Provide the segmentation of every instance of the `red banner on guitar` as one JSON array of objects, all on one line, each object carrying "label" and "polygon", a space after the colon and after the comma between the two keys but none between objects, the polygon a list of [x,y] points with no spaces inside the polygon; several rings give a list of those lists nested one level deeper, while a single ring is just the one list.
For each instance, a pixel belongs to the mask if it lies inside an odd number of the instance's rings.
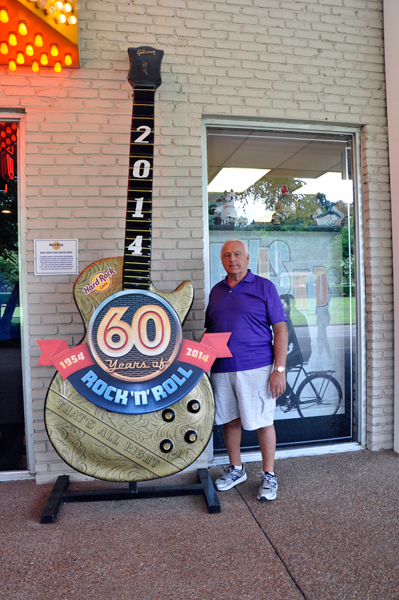
[{"label": "red banner on guitar", "polygon": [[231,332],[223,332],[219,333],[205,333],[201,340],[201,344],[206,345],[211,347],[217,351],[217,358],[228,358],[233,356],[228,347],[227,344],[231,335]]},{"label": "red banner on guitar", "polygon": [[42,353],[36,366],[49,366],[53,365],[52,360],[53,357],[60,353],[69,350],[66,340],[36,340]]},{"label": "red banner on guitar", "polygon": [[[85,367],[97,364],[92,360],[87,344],[82,344],[69,350],[66,340],[40,340],[36,341],[43,352],[37,364],[39,366],[47,366],[54,365],[64,380],[71,374]],[[233,356],[227,346],[227,341],[232,333],[217,333],[215,334],[205,334],[200,343],[183,339],[181,350],[177,360],[197,366],[206,372],[210,370],[216,358],[227,357]]]},{"label": "red banner on guitar", "polygon": [[72,349],[69,349],[65,340],[58,341],[56,345],[53,340],[41,340],[38,344],[42,351],[42,355],[39,360],[38,365],[47,366],[54,365],[64,380],[71,374],[86,366],[90,366],[95,364],[90,355],[88,349],[87,344],[82,344]]},{"label": "red banner on guitar", "polygon": [[181,350],[177,360],[194,365],[205,371],[209,371],[214,362],[217,357],[217,351],[209,346],[189,340],[183,339]]},{"label": "red banner on guitar", "polygon": [[56,355],[52,360],[52,362],[64,380],[71,374],[79,370],[84,367],[93,365],[95,364],[90,355],[88,349],[87,344],[82,344],[82,345]]},{"label": "red banner on guitar", "polygon": [[217,333],[215,334],[205,334],[200,343],[184,339],[182,345],[178,360],[194,365],[206,371],[210,370],[216,358],[227,357],[233,356],[227,346],[227,342],[231,334],[232,333]]}]

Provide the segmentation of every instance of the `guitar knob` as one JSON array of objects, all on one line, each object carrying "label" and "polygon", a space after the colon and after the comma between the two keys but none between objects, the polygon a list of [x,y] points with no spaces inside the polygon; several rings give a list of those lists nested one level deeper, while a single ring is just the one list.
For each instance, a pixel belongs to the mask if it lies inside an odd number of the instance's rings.
[{"label": "guitar knob", "polygon": [[173,442],[169,439],[163,439],[165,440],[161,441],[160,446],[161,451],[165,453],[169,453],[172,449],[173,447]]},{"label": "guitar knob", "polygon": [[174,411],[170,409],[165,409],[162,414],[163,419],[167,422],[172,422],[175,418],[176,415]]},{"label": "guitar knob", "polygon": [[194,430],[190,430],[188,431],[187,431],[184,437],[185,441],[190,444],[194,443],[197,439],[197,434]]},{"label": "guitar knob", "polygon": [[201,407],[200,402],[197,400],[192,400],[188,403],[187,408],[190,413],[198,413]]}]

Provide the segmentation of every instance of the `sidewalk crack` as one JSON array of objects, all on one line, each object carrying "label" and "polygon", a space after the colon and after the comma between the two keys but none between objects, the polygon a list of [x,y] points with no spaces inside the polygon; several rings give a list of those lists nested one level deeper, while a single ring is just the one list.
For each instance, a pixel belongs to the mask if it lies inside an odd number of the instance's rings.
[{"label": "sidewalk crack", "polygon": [[240,492],[237,486],[235,489],[240,496],[258,527],[273,549],[278,559],[282,565],[291,580],[298,591],[302,596],[304,600],[308,600],[308,598],[295,578],[291,573],[284,559],[271,539],[262,527],[248,503]]}]

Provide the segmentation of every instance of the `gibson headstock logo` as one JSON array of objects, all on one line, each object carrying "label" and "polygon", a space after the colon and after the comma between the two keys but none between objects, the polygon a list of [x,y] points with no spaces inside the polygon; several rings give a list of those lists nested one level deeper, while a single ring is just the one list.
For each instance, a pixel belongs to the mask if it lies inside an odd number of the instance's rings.
[{"label": "gibson headstock logo", "polygon": [[146,54],[151,54],[155,56],[156,51],[155,49],[151,50],[142,48],[137,50],[137,55],[140,56]]}]

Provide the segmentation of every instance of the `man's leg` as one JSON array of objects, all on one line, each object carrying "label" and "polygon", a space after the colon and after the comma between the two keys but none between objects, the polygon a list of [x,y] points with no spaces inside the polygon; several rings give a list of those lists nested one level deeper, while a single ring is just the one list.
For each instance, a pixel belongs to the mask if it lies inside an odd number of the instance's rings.
[{"label": "man's leg", "polygon": [[245,468],[241,463],[240,449],[241,439],[241,422],[240,418],[237,418],[223,425],[223,430],[226,447],[229,456],[230,466],[224,469],[224,474],[214,482],[217,490],[222,491],[226,491],[238,484],[244,482],[247,478]]},{"label": "man's leg", "polygon": [[274,425],[270,425],[257,430],[259,443],[261,450],[263,462],[263,472],[262,479],[257,498],[261,501],[271,501],[276,498],[278,486],[276,477],[274,473],[274,462],[276,442],[276,437]]},{"label": "man's leg", "polygon": [[274,473],[274,464],[276,444],[276,437],[274,425],[263,427],[257,430],[259,444],[262,456],[263,464],[263,468],[264,472]]},{"label": "man's leg", "polygon": [[228,453],[229,459],[231,465],[240,466],[241,464],[241,455],[240,451],[241,439],[241,422],[240,417],[236,419],[223,425],[223,431],[226,448]]}]

